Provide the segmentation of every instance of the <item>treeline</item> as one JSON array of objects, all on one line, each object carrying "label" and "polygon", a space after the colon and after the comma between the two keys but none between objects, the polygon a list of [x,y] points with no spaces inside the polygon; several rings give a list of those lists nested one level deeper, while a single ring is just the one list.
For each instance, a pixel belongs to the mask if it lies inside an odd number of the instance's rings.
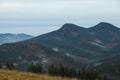
[{"label": "treeline", "polygon": [[15,68],[14,63],[11,61],[7,61],[4,67],[3,67],[1,63],[0,64],[0,69],[5,69],[14,70]]},{"label": "treeline", "polygon": [[54,76],[59,76],[63,77],[76,78],[86,80],[109,80],[109,77],[106,75],[102,77],[100,76],[99,71],[97,68],[93,68],[89,70],[84,69],[86,68],[81,68],[80,70],[76,70],[76,69],[72,67],[68,67],[67,65],[60,64],[62,65],[56,66],[52,64],[48,67],[47,71],[44,70],[42,66],[43,65],[38,64],[40,63],[34,64],[32,63],[28,68],[28,72],[31,72],[39,74],[48,74]]},{"label": "treeline", "polygon": [[[70,67],[69,67],[66,65],[60,64],[62,65],[56,66],[53,64],[52,64],[47,68],[49,69],[45,69],[45,71],[41,64],[37,63],[33,63],[29,65],[27,69],[28,73],[29,72],[40,74],[48,74],[54,76],[68,77],[71,78],[77,78],[81,80],[81,79],[84,80],[109,80],[109,77],[106,75],[102,77],[101,76],[99,73],[100,73],[99,70],[100,69],[94,68],[88,70],[87,71],[84,67],[79,70],[74,69],[76,68]],[[6,61],[6,64],[4,68],[5,69],[14,70],[15,68],[14,63],[12,61],[8,61],[7,63]],[[0,68],[3,68],[1,64],[0,63]]]}]

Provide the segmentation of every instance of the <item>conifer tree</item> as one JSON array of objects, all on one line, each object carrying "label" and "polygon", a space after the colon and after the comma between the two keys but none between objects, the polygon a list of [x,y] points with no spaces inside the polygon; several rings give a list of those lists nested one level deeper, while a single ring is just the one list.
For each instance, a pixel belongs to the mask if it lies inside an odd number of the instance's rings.
[{"label": "conifer tree", "polygon": [[6,64],[6,69],[10,69],[11,70],[15,69],[14,64],[12,61],[8,61]]},{"label": "conifer tree", "polygon": [[0,62],[0,69],[2,69],[2,64]]},{"label": "conifer tree", "polygon": [[27,71],[29,72],[33,72],[34,70],[34,68],[33,61],[28,68]]},{"label": "conifer tree", "polygon": [[39,73],[43,73],[43,69],[41,65],[38,63],[34,64],[33,62],[28,68],[28,72]]},{"label": "conifer tree", "polygon": [[103,78],[103,80],[109,80],[109,78],[106,74]]}]

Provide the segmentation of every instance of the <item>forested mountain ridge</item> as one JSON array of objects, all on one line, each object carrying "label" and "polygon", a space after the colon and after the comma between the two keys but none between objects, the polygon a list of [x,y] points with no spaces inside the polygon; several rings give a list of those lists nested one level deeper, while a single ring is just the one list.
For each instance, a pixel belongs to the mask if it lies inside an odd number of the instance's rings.
[{"label": "forested mountain ridge", "polygon": [[32,38],[31,39],[19,42],[6,44],[0,46],[0,61],[3,63],[10,59],[11,60],[16,64],[17,69],[24,70],[23,67],[23,65],[26,69],[26,65],[28,65],[32,62],[36,63],[37,62],[41,63],[46,69],[47,65],[53,64],[57,65],[63,63],[61,64],[72,65],[76,68],[80,68],[81,66],[85,66],[89,68],[89,67],[94,66],[98,66],[105,67],[101,64],[108,65],[113,63],[113,59],[115,61],[120,61],[119,57],[120,57],[120,33],[120,28],[117,27],[109,23],[103,22],[100,23],[90,28],[84,28],[74,24],[68,23],[64,24],[61,28],[55,31]]}]

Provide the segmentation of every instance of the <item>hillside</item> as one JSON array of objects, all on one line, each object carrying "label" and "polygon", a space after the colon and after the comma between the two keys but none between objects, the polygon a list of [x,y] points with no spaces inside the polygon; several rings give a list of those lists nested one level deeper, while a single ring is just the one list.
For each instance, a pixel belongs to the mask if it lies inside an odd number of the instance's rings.
[{"label": "hillside", "polygon": [[15,43],[5,44],[0,46],[0,60],[4,66],[4,63],[6,63],[6,61],[11,60],[13,61],[17,69],[23,70],[22,68],[24,67],[25,71],[27,66],[28,65],[33,62],[38,62],[42,64],[45,68],[49,65],[51,64],[55,64],[57,65],[61,63],[66,64],[68,65],[79,69],[82,66],[87,66],[87,67],[99,65],[105,64],[104,63],[107,59],[108,61],[115,58],[115,59],[119,59],[120,53],[120,35],[119,37],[120,32],[120,28],[117,27],[109,23],[103,22],[100,23],[92,27],[88,28],[81,27],[77,25],[69,23],[64,24],[61,28],[55,31],[42,35],[36,37],[31,39]]},{"label": "hillside", "polygon": [[42,75],[38,74],[40,75],[31,73],[20,72],[14,71],[4,70],[0,70],[0,80],[76,80],[78,79],[74,79],[66,78],[58,77],[46,75]]}]

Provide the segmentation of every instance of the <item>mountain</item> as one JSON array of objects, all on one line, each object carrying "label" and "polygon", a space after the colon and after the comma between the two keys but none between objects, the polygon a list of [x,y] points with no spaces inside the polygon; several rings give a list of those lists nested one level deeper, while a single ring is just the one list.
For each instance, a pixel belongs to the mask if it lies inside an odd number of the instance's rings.
[{"label": "mountain", "polygon": [[93,66],[100,66],[105,63],[107,64],[107,61],[112,60],[114,59],[119,60],[120,54],[120,35],[119,37],[120,32],[120,28],[117,27],[109,23],[103,22],[100,23],[90,28],[84,28],[74,24],[68,23],[64,24],[61,28],[55,31],[45,34],[32,38],[31,39],[19,42],[13,43],[4,44],[0,46],[0,61],[4,63],[5,62],[8,60],[12,60],[15,62],[17,69],[22,69],[27,67],[25,66],[30,64],[28,63],[35,62],[33,63],[40,62],[45,68],[50,64],[55,64],[57,65],[62,63],[65,64],[78,68],[85,65],[88,67]]},{"label": "mountain", "polygon": [[28,35],[24,34],[16,34],[7,33],[3,34],[0,34],[0,44],[10,43],[15,42],[16,42],[28,39],[32,38],[33,36]]}]

